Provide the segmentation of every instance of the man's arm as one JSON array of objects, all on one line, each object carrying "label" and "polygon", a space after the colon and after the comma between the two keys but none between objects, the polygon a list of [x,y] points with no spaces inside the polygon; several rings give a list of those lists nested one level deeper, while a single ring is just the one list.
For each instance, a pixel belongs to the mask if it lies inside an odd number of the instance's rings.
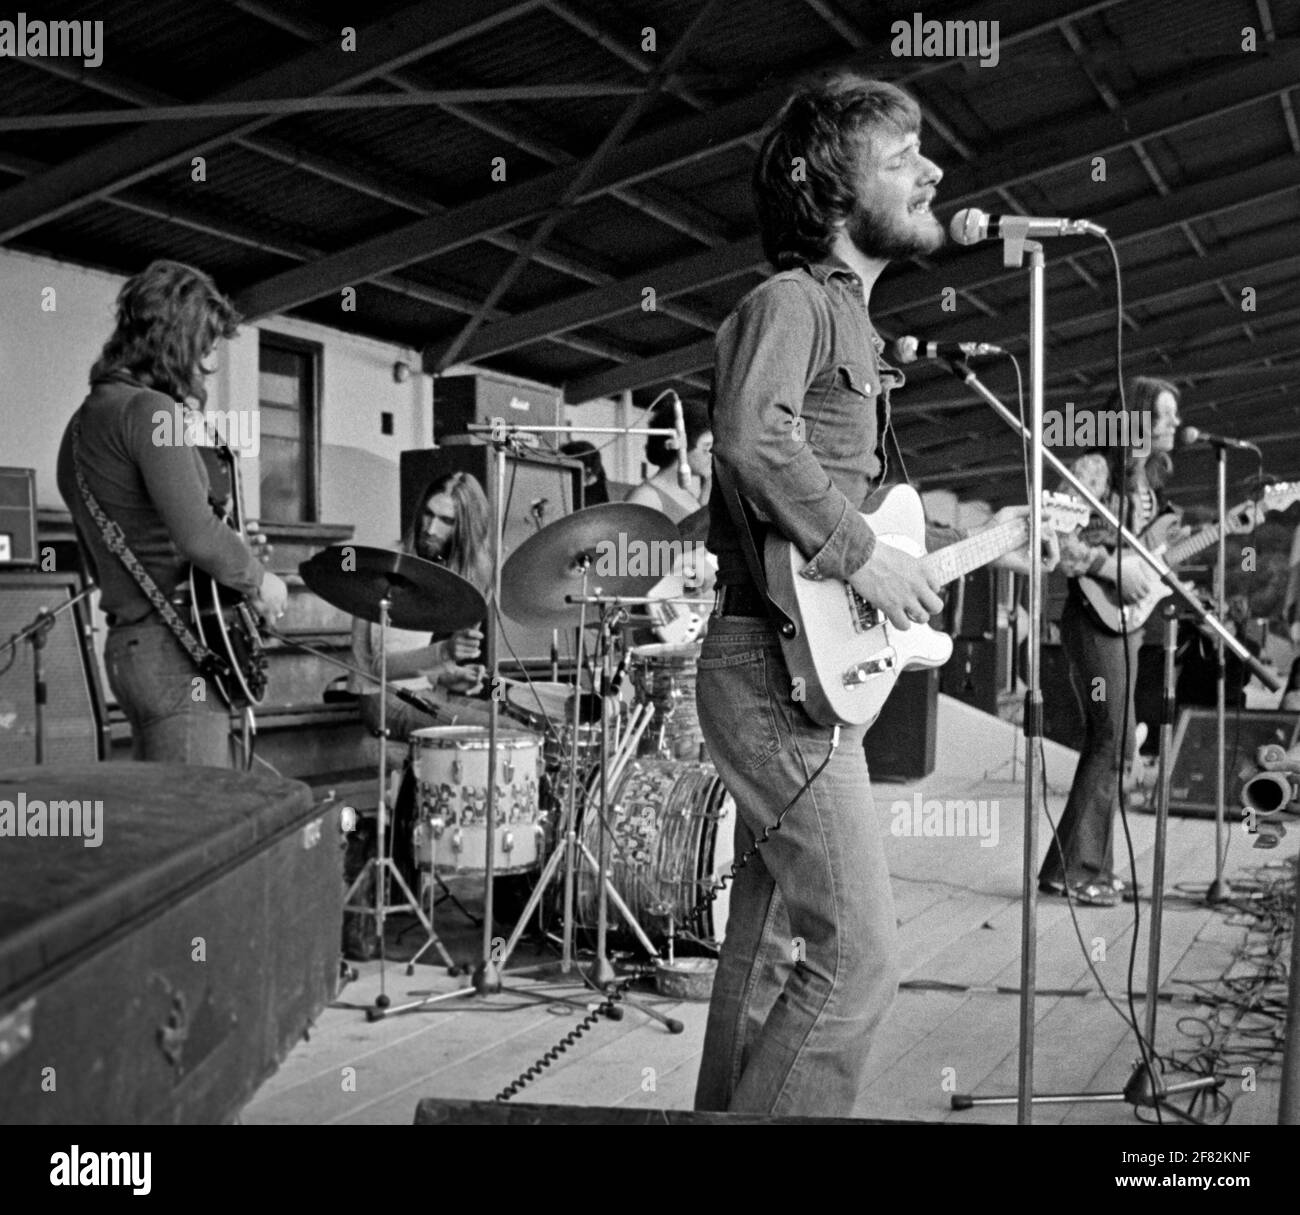
[{"label": "man's arm", "polygon": [[874,547],[874,534],[842,492],[835,487],[803,435],[802,402],[824,353],[825,338],[809,291],[794,281],[779,281],[751,296],[721,328],[717,340],[715,407],[713,420],[714,460],[729,471],[735,488],[809,560],[804,577],[845,579],[868,561]]},{"label": "man's arm", "polygon": [[266,571],[237,533],[214,514],[207,499],[207,481],[198,450],[183,444],[156,443],[153,416],[157,394],[141,393],[128,406],[126,416],[126,442],[141,471],[151,500],[181,555],[222,584],[250,597],[259,595]]}]

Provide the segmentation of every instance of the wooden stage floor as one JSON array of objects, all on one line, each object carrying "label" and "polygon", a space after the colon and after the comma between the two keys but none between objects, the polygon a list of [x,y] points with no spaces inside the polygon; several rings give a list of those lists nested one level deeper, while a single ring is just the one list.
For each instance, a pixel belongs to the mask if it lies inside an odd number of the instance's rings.
[{"label": "wooden stage floor", "polygon": [[[854,1114],[864,1117],[959,1123],[1014,1123],[1015,1104],[952,1111],[952,1091],[1014,1096],[1017,1082],[1023,796],[1014,728],[949,702],[941,713],[939,770],[914,786],[877,785],[874,806],[887,842],[906,973],[897,1003],[871,1050],[871,1085]],[[243,1123],[410,1123],[418,1100],[428,1097],[490,1100],[574,1027],[597,997],[554,967],[540,977],[505,976],[507,990],[493,996],[461,998],[369,1024],[363,1013],[378,991],[378,962],[367,963],[242,1112]],[[1209,909],[1197,896],[1213,875],[1213,820],[1175,816],[1170,822],[1157,1046],[1162,1054],[1194,1052],[1200,1020],[1231,1019],[1197,996],[1223,978],[1253,974],[1257,965],[1242,955],[1259,944],[1234,908]],[[602,1019],[516,1096],[519,1102],[689,1109],[700,1059],[706,1006],[636,995],[685,1024],[677,1035],[633,1008],[619,1021]],[[1130,1030],[1100,993],[1064,900],[1043,897],[1038,907],[1035,1092],[1098,1094],[1123,1088],[1139,1052]],[[1134,911],[1128,904],[1113,909],[1077,908],[1078,932],[1109,993],[1123,1009]],[[1248,1040],[1226,1057],[1232,1123],[1273,1123],[1277,1114],[1280,1059],[1255,1070]],[[908,837],[890,830],[916,798],[984,800],[986,837]],[[1226,874],[1240,885],[1277,880],[1293,870],[1300,830],[1293,829],[1276,850],[1255,849],[1239,824],[1232,829]],[[389,962],[386,988],[395,1005],[428,994],[454,991],[465,982],[423,962],[409,978],[404,964]],[[1127,1103],[1037,1105],[1035,1122],[1132,1124],[1138,1117]],[[477,957],[480,935],[445,903],[438,923],[455,957]],[[1049,811],[1059,818],[1073,763],[1073,752],[1048,744]],[[1149,889],[1155,820],[1146,813],[1128,816],[1140,882]],[[1149,903],[1144,900],[1134,974],[1137,1015],[1143,1020]],[[418,928],[403,937],[406,957],[417,946]],[[511,971],[537,958],[521,952],[511,962]],[[473,883],[458,882],[453,889],[469,901]],[[1248,1034],[1260,1027],[1249,1017],[1240,1028]]]}]

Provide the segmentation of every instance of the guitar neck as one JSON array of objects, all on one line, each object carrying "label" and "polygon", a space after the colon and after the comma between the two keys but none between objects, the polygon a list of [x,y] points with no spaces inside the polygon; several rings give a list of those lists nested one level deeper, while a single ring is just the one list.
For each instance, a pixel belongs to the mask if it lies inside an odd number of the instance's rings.
[{"label": "guitar neck", "polygon": [[1216,523],[1175,545],[1164,553],[1164,559],[1168,565],[1175,566],[1218,541],[1221,531],[1220,526]]},{"label": "guitar neck", "polygon": [[945,585],[980,567],[987,565],[1001,556],[1023,546],[1028,538],[1029,526],[1027,518],[1022,517],[1011,520],[929,554],[922,560],[926,567],[937,574],[941,585]]}]

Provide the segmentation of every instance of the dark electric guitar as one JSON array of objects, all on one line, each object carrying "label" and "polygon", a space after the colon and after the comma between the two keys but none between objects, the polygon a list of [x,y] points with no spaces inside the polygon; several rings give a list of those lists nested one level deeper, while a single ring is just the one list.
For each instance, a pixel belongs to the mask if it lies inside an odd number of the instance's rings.
[{"label": "dark electric guitar", "polygon": [[[229,674],[212,676],[220,694],[232,711],[241,712],[263,702],[267,689],[267,661],[256,615],[244,596],[220,584],[211,575],[192,565],[188,574],[193,628],[202,644],[224,661]],[[242,534],[242,498],[238,459],[223,443],[200,451],[213,454],[229,473],[231,488],[229,503],[223,509],[213,508],[227,524]]]},{"label": "dark electric guitar", "polygon": [[[770,595],[794,625],[793,634],[781,638],[783,653],[806,712],[814,721],[826,726],[870,723],[878,716],[901,673],[908,668],[940,666],[949,659],[954,645],[947,635],[922,622],[900,631],[849,584],[835,579],[811,580],[799,576],[807,562],[797,549],[772,531],[766,539],[765,566]],[[907,485],[895,485],[873,500],[874,508],[862,514],[880,543],[916,556],[946,584],[1025,545],[1029,529],[1028,518],[1018,517],[927,555],[924,507],[917,492]],[[1064,494],[1044,494],[1045,526],[1064,534],[1087,523],[1089,508]]]},{"label": "dark electric guitar", "polygon": [[[1087,576],[1078,578],[1079,588],[1086,600],[1090,615],[1104,630],[1117,635],[1130,633],[1142,627],[1163,600],[1174,592],[1162,581],[1156,581],[1144,597],[1130,605],[1123,603],[1113,583]],[[1173,515],[1165,515],[1156,519],[1139,538],[1170,570],[1219,541],[1220,525],[1212,524],[1171,546],[1164,539],[1174,522]],[[1284,510],[1300,498],[1300,481],[1274,484],[1264,489],[1258,501],[1247,500],[1228,510],[1223,531],[1227,534],[1241,534],[1251,531],[1267,512]],[[1129,553],[1122,560],[1135,564],[1145,564],[1135,554]]]}]

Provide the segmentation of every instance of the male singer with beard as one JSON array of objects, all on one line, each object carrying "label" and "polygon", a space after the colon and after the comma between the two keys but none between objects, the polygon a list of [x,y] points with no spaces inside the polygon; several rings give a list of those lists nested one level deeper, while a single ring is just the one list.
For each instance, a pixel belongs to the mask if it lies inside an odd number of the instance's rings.
[{"label": "male singer with beard", "polygon": [[[871,288],[889,262],[935,251],[945,237],[930,209],[942,171],[920,152],[918,106],[896,86],[855,77],[843,77],[798,93],[781,111],[760,152],[752,180],[765,253],[777,272],[743,299],[717,333],[713,414],[715,478],[727,480],[752,510],[760,555],[766,528],[775,529],[809,560],[802,576],[846,580],[902,630],[942,609],[936,581],[916,559],[877,541],[858,511],[885,474],[890,392],[903,378],[885,363],[868,312]],[[708,546],[719,557],[719,597],[698,665],[698,714],[710,754],[737,804],[736,855],[741,856],[792,800],[791,812],[736,877],[712,1000],[696,1097],[697,1108],[791,1115],[849,1115],[861,1093],[872,1035],[894,1000],[899,974],[894,907],[862,745],[865,727],[844,727],[829,763],[809,786],[807,781],[831,751],[833,730],[812,723],[796,694],[764,597],[752,579],[735,521],[715,483]]]}]

